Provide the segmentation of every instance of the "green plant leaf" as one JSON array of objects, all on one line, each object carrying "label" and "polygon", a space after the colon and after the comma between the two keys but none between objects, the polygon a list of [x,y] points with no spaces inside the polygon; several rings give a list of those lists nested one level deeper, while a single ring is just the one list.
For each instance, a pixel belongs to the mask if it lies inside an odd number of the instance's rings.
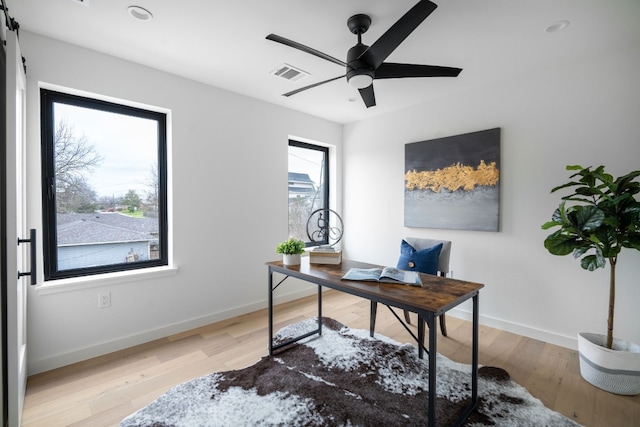
[{"label": "green plant leaf", "polygon": [[577,259],[579,258],[587,252],[592,247],[585,245],[584,246],[576,247],[573,251],[573,257]]},{"label": "green plant leaf", "polygon": [[574,194],[562,197],[562,200],[567,201],[572,201],[591,205],[595,205],[595,202],[591,199],[586,199],[582,197],[578,197]]},{"label": "green plant leaf", "polygon": [[595,255],[588,255],[581,259],[581,267],[589,271],[593,271],[599,268],[604,268],[606,265],[606,261],[604,257],[599,257]]},{"label": "green plant leaf", "polygon": [[569,214],[567,215],[570,223],[577,229],[587,233],[596,230],[602,223],[605,217],[604,212],[595,206],[575,206]]},{"label": "green plant leaf", "polygon": [[569,236],[561,234],[563,230],[558,230],[557,232],[553,233],[546,238],[544,242],[544,246],[551,254],[560,256],[567,255],[573,252],[575,248],[580,246],[579,239],[573,236]]},{"label": "green plant leaf", "polygon": [[636,202],[634,199],[634,201],[630,203],[626,206],[625,207],[623,211],[624,214],[631,214],[638,215],[640,218],[640,202]]},{"label": "green plant leaf", "polygon": [[561,226],[562,224],[561,222],[555,221],[548,221],[541,226],[542,229],[546,230],[555,226]]},{"label": "green plant leaf", "polygon": [[640,250],[640,233],[636,233],[629,235],[622,243],[623,246],[629,248],[634,248],[638,250]]},{"label": "green plant leaf", "polygon": [[618,234],[614,228],[608,227],[603,227],[596,232],[595,235],[598,239],[599,244],[598,246],[601,250],[604,257],[607,258],[612,258],[618,255],[622,248],[619,242],[618,238]]},{"label": "green plant leaf", "polygon": [[567,216],[566,201],[562,201],[554,214],[555,217],[556,213],[557,213],[559,220],[559,221],[563,223],[563,225],[568,225],[569,223]]},{"label": "green plant leaf", "polygon": [[586,185],[591,186],[595,186],[595,181],[596,179],[593,173],[584,173],[581,178],[580,182],[582,182]]},{"label": "green plant leaf", "polygon": [[617,187],[618,191],[622,191],[628,187],[635,187],[639,185],[639,183],[633,181],[636,177],[640,176],[640,170],[634,171],[622,176],[615,180],[615,183]]},{"label": "green plant leaf", "polygon": [[595,179],[597,179],[604,183],[609,184],[607,185],[611,184],[615,181],[614,180],[613,176],[609,174],[604,171],[604,166],[601,165],[596,168],[591,174],[591,175]]},{"label": "green plant leaf", "polygon": [[576,189],[576,194],[578,194],[584,196],[588,196],[603,195],[602,191],[597,188],[591,187],[581,187]]},{"label": "green plant leaf", "polygon": [[553,193],[559,190],[570,187],[578,186],[582,186],[584,184],[577,182],[573,182],[573,181],[568,183],[552,188],[551,193]]},{"label": "green plant leaf", "polygon": [[626,193],[621,194],[616,197],[611,201],[613,205],[625,206],[624,205],[625,203],[633,200],[633,195],[625,192]]}]

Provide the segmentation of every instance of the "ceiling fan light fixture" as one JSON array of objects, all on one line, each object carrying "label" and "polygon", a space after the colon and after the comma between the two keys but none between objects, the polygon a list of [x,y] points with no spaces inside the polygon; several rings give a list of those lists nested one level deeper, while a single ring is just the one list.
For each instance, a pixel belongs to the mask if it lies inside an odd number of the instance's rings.
[{"label": "ceiling fan light fixture", "polygon": [[357,75],[351,76],[348,80],[349,85],[357,89],[363,89],[371,85],[373,81],[373,76],[366,74]]}]

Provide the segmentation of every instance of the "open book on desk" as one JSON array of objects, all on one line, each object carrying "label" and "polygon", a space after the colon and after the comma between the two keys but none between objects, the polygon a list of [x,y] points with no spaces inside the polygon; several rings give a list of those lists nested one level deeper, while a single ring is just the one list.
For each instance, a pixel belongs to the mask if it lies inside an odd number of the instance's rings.
[{"label": "open book on desk", "polygon": [[385,267],[383,268],[352,268],[341,278],[345,280],[364,281],[370,281],[396,283],[401,283],[416,286],[421,286],[422,284],[419,273],[415,271],[408,271],[390,267]]}]

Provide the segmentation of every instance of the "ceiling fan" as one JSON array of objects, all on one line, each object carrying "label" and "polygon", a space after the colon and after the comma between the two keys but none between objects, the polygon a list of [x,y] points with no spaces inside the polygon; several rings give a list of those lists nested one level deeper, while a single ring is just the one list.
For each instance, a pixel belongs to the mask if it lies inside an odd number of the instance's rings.
[{"label": "ceiling fan", "polygon": [[346,62],[342,61],[324,53],[296,42],[274,34],[270,34],[265,38],[316,56],[347,68],[345,74],[282,94],[287,97],[341,78],[346,77],[349,84],[358,89],[367,108],[376,106],[373,79],[382,79],[420,77],[457,77],[462,70],[458,68],[438,66],[383,62],[405,39],[412,32],[436,9],[437,5],[427,0],[421,0],[406,13],[394,24],[376,41],[370,46],[363,44],[361,37],[368,29],[371,23],[371,18],[364,14],[356,14],[348,19],[347,24],[350,31],[358,36],[358,41],[356,45],[349,49]]}]

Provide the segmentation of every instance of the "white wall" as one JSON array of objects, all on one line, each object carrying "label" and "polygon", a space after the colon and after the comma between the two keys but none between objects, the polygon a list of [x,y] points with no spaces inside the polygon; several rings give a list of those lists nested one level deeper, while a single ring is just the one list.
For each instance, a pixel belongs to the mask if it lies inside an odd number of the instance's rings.
[{"label": "white wall", "polygon": [[[640,168],[640,47],[636,44],[567,64],[558,64],[557,68],[533,71],[529,74],[371,120],[346,125],[344,140],[344,182],[345,256],[383,264],[396,264],[401,238],[405,236],[445,238],[453,241],[451,264],[455,278],[485,283],[486,287],[480,293],[481,322],[575,349],[575,333],[585,331],[605,333],[608,301],[608,270],[585,272],[572,257],[554,257],[543,248],[543,241],[548,233],[539,227],[548,220],[559,201],[558,194],[550,195],[550,188],[568,181],[569,174],[563,168],[568,164],[603,165],[616,176]],[[410,228],[403,227],[403,198],[404,144],[475,131],[501,127],[501,227],[498,233]],[[640,251],[623,251],[618,262],[615,335],[640,343],[640,278]],[[467,304],[456,314],[466,318],[471,306]]]},{"label": "white wall", "polygon": [[[287,148],[290,135],[335,145],[333,156],[339,162],[332,169],[340,170],[342,126],[326,121],[81,48],[23,31],[20,44],[28,66],[27,114],[29,226],[41,230],[40,171],[39,84],[56,85],[170,109],[172,117],[173,241],[177,274],[141,280],[118,281],[97,286],[52,293],[33,288],[29,290],[28,329],[28,357],[30,374],[49,369],[147,340],[265,307],[267,295],[267,271],[264,262],[278,258],[274,251],[277,242],[287,239]],[[98,309],[97,293],[111,291],[111,308]],[[281,291],[285,298],[300,296],[299,287]],[[341,200],[339,180],[335,200]]]}]

